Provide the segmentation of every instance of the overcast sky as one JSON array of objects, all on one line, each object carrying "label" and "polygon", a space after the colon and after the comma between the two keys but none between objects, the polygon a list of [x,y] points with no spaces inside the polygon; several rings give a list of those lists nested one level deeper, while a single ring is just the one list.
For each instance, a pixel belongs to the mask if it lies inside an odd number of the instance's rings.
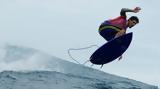
[{"label": "overcast sky", "polygon": [[[143,9],[138,13],[127,13],[128,17],[135,15],[139,17],[140,23],[132,29],[127,29],[134,34],[133,40],[131,45],[124,55],[123,60],[119,61],[115,61],[111,63],[105,65],[101,70],[109,73],[118,75],[142,81],[150,84],[159,85],[160,87],[160,70],[157,68],[160,68],[160,49],[159,47],[160,43],[160,39],[159,35],[160,31],[158,27],[160,26],[159,19],[160,21],[160,13],[158,9],[160,8],[160,0],[154,0],[150,1],[146,0],[0,0],[0,45],[7,44],[20,45],[38,49],[50,54],[73,62],[69,57],[67,53],[67,49],[72,48],[81,48],[89,46],[94,44],[99,46],[103,45],[106,41],[98,34],[98,27],[104,20],[113,18],[119,16],[120,9],[124,7],[127,8],[133,8],[137,6],[141,7]],[[91,54],[97,49],[95,47],[86,50],[76,51],[72,51],[72,55],[81,62],[83,62],[88,59]],[[94,68],[99,68],[99,66],[94,66]],[[88,66],[91,64],[87,64]]]}]

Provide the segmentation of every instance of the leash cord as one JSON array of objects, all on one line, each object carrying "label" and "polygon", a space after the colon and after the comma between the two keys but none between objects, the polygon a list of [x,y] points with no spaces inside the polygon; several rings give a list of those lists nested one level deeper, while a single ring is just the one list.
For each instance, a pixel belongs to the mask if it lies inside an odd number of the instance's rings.
[{"label": "leash cord", "polygon": [[77,60],[73,58],[70,52],[70,51],[75,50],[81,50],[88,49],[93,47],[97,47],[98,48],[100,46],[96,45],[90,45],[90,46],[82,48],[76,48],[78,49],[70,48],[68,50],[68,54],[70,58],[76,62],[76,63],[81,64],[81,63],[77,61]]}]

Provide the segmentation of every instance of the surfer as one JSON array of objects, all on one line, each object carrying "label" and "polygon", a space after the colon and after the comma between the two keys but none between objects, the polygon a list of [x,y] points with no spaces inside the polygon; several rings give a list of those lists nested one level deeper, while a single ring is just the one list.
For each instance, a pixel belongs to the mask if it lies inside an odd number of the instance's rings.
[{"label": "surfer", "polygon": [[[134,9],[122,8],[120,12],[120,16],[119,16],[116,18],[104,21],[100,26],[99,29],[99,33],[104,39],[108,41],[112,40],[112,39],[123,35],[127,33],[126,32],[127,28],[131,28],[137,24],[139,23],[139,21],[138,17],[134,16],[131,16],[128,20],[127,17],[126,12],[130,12],[137,13],[142,9],[139,7],[135,7]],[[119,60],[122,59],[122,55],[121,57],[120,55]]]}]

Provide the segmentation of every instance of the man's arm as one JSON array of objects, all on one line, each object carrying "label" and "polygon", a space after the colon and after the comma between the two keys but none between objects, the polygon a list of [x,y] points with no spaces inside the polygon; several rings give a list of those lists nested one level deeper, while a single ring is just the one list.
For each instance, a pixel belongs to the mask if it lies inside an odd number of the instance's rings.
[{"label": "man's arm", "polygon": [[125,31],[127,30],[123,29],[118,32],[117,33],[115,36],[115,38],[119,37],[125,34],[127,32]]},{"label": "man's arm", "polygon": [[120,15],[122,16],[126,16],[126,12],[132,12],[136,13],[140,11],[142,9],[139,7],[137,7],[133,9],[123,8],[121,10]]}]

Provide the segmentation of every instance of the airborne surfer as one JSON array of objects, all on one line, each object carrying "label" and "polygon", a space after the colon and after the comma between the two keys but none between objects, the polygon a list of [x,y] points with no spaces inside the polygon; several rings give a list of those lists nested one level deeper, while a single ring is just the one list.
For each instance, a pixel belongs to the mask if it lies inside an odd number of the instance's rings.
[{"label": "airborne surfer", "polygon": [[[134,9],[122,8],[120,12],[120,16],[116,18],[104,21],[100,26],[99,29],[99,33],[104,39],[108,41],[112,40],[112,39],[123,35],[127,33],[126,32],[127,28],[131,28],[137,24],[139,23],[139,21],[138,17],[134,16],[131,16],[127,21],[127,17],[126,12],[130,12],[137,13],[142,9],[139,7],[135,7]],[[120,55],[119,60],[122,59],[122,55],[121,57]]]}]

